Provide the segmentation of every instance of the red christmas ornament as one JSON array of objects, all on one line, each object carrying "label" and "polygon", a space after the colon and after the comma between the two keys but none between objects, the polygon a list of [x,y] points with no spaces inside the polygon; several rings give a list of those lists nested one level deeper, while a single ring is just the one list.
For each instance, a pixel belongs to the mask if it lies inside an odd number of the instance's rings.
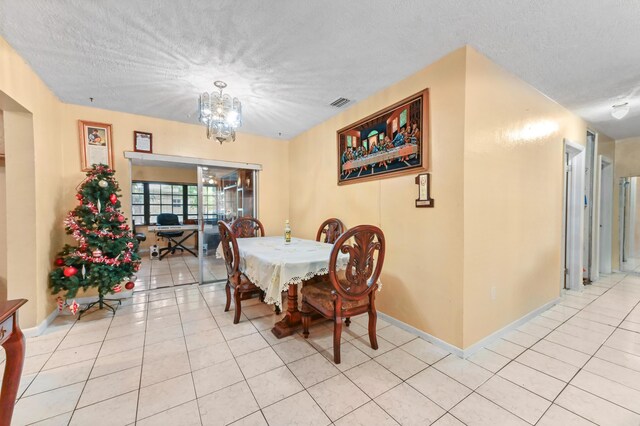
[{"label": "red christmas ornament", "polygon": [[55,259],[54,264],[57,266],[63,266],[64,264],[64,259],[60,258],[56,258],[58,259]]},{"label": "red christmas ornament", "polygon": [[78,272],[78,269],[72,266],[68,266],[64,268],[63,272],[64,276],[68,278],[74,275]]},{"label": "red christmas ornament", "polygon": [[118,217],[117,218],[119,222],[123,222],[125,221],[125,217],[122,215],[118,215]]},{"label": "red christmas ornament", "polygon": [[76,196],[77,200],[82,201],[83,197],[82,194],[76,194]]},{"label": "red christmas ornament", "polygon": [[116,204],[117,202],[117,198],[116,194],[111,194],[109,197],[109,199],[112,204]]},{"label": "red christmas ornament", "polygon": [[134,282],[130,281],[125,284],[125,289],[130,290],[132,290],[135,286]]},{"label": "red christmas ornament", "polygon": [[119,284],[114,287],[113,287],[112,291],[115,293],[118,293],[122,291],[122,289],[120,285]]},{"label": "red christmas ornament", "polygon": [[101,250],[100,249],[96,249],[92,252],[92,256],[95,258],[99,258],[102,257],[103,254]]}]

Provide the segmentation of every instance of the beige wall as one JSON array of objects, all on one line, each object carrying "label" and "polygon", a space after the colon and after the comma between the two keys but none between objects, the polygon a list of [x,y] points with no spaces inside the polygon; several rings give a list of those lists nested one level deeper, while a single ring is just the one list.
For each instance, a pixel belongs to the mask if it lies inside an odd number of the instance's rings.
[{"label": "beige wall", "polygon": [[620,270],[620,265],[619,210],[619,200],[620,192],[619,181],[621,177],[640,176],[640,137],[615,140],[614,161],[614,188],[613,193],[614,197],[613,206],[614,207],[613,216],[612,245],[613,243],[612,257],[613,269]]},{"label": "beige wall", "polygon": [[[472,344],[559,296],[561,278],[561,253],[563,178],[563,137],[584,145],[587,124],[565,109],[470,48],[467,52],[464,175],[464,348]],[[495,300],[491,296],[491,287],[495,287]]]},{"label": "beige wall", "polygon": [[640,176],[640,137],[630,138],[615,141],[615,174],[616,178],[631,176]]},{"label": "beige wall", "polygon": [[[349,227],[361,224],[379,225],[385,233],[387,250],[382,278],[383,288],[377,299],[379,310],[458,346],[462,346],[462,306],[463,172],[462,168],[464,132],[465,49],[459,49],[431,66],[406,79],[354,105],[342,113],[291,140],[290,159],[291,222],[294,236],[313,238],[321,222],[328,217],[338,217]],[[416,209],[413,204],[417,194],[414,175],[342,186],[336,186],[336,130],[428,87],[430,91],[431,130],[431,187],[437,208]]]},{"label": "beige wall", "polygon": [[54,253],[61,247],[62,235],[58,213],[61,190],[60,182],[62,155],[59,138],[59,101],[24,61],[4,40],[0,37],[0,109],[4,110],[4,122],[6,161],[6,196],[12,206],[7,212],[6,223],[22,225],[7,227],[7,241],[11,242],[11,250],[7,252],[7,297],[12,298],[25,297],[30,302],[21,309],[21,321],[24,327],[34,326],[50,313],[54,305],[48,293],[48,273]]},{"label": "beige wall", "polygon": [[131,174],[132,180],[151,182],[159,182],[182,183],[186,184],[191,183],[197,183],[197,169],[195,165],[191,168],[173,167],[160,167],[148,166],[132,165],[131,170]]},{"label": "beige wall", "polygon": [[[291,180],[291,214],[294,234],[312,238],[319,223],[327,217],[338,216],[349,226],[364,223],[380,225],[387,238],[387,255],[382,279],[384,287],[378,298],[381,311],[461,348],[465,348],[559,296],[561,272],[560,262],[563,137],[584,144],[586,123],[470,48],[462,48],[412,76],[360,102],[339,115],[293,139],[290,148]],[[431,154],[432,192],[436,202],[435,209],[416,209],[413,204],[416,194],[414,175],[339,187],[335,184],[336,130],[426,87],[430,89],[431,113]],[[497,291],[495,300],[490,299],[492,286]]]},{"label": "beige wall", "polygon": [[129,161],[124,158],[123,151],[132,151],[133,137],[133,130],[152,132],[154,153],[190,157],[261,164],[263,168],[259,178],[259,216],[265,227],[267,234],[279,234],[289,210],[289,171],[288,158],[289,142],[247,134],[239,133],[235,142],[221,145],[216,141],[208,140],[202,126],[163,120],[155,118],[67,104],[62,104],[63,116],[61,127],[62,143],[67,154],[64,161],[63,194],[64,209],[71,209],[75,204],[75,188],[85,175],[80,171],[80,154],[78,144],[77,119],[103,122],[112,124],[116,177],[119,181],[124,195],[123,210],[130,217],[130,174]]}]

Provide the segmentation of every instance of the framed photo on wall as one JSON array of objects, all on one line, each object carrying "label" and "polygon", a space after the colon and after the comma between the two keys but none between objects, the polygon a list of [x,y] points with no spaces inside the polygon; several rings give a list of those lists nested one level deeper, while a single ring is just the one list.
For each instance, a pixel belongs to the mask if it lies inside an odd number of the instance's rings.
[{"label": "framed photo on wall", "polygon": [[82,171],[86,171],[90,170],[92,165],[97,164],[103,164],[113,168],[113,160],[111,124],[93,122],[78,120],[81,154],[81,163]]},{"label": "framed photo on wall", "polygon": [[427,170],[428,164],[429,133],[429,90],[426,89],[337,131],[337,143],[338,185],[374,180]]},{"label": "framed photo on wall", "polygon": [[146,132],[134,131],[134,151],[139,152],[152,153],[152,134]]}]

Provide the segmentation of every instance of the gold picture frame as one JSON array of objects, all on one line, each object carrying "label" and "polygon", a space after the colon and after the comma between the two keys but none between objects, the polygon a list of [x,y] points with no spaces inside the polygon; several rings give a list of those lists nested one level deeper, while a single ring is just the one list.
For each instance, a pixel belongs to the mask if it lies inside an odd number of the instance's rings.
[{"label": "gold picture frame", "polygon": [[79,120],[78,119],[79,136],[81,152],[81,167],[82,171],[87,171],[91,169],[92,165],[97,164],[104,164],[113,169],[112,129],[112,124],[110,124]]},{"label": "gold picture frame", "polygon": [[367,116],[337,131],[337,184],[342,185],[394,177],[402,175],[428,171],[430,134],[429,99],[429,89],[427,88],[390,106]]}]

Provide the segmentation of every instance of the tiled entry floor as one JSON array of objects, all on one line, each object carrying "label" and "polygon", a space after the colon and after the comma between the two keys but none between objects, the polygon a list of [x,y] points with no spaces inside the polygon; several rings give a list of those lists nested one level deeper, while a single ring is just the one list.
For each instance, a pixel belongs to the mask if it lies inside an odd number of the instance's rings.
[{"label": "tiled entry floor", "polygon": [[[140,270],[136,273],[135,292],[142,292],[162,288],[178,286],[196,283],[199,279],[199,259],[188,253],[182,253],[178,252],[175,254],[166,255],[162,260],[157,259],[151,260],[148,253],[141,253],[141,259],[142,261]],[[217,259],[214,255],[204,256],[203,263],[203,278],[204,282],[213,281],[226,280],[227,273],[223,259]]]},{"label": "tiled entry floor", "polygon": [[379,351],[368,348],[364,318],[356,318],[344,336],[341,366],[331,363],[331,329],[323,324],[314,327],[308,342],[298,335],[277,341],[269,330],[277,319],[270,307],[247,300],[240,325],[232,325],[232,316],[223,312],[225,296],[221,286],[185,286],[136,294],[114,317],[96,312],[75,323],[70,317],[59,317],[42,337],[28,339],[26,364],[13,424],[64,425],[68,424],[143,425],[284,425],[428,425],[574,425],[590,424],[639,425],[640,419],[640,276],[609,275],[580,293],[568,292],[558,305],[464,361],[392,325],[379,321]]}]

